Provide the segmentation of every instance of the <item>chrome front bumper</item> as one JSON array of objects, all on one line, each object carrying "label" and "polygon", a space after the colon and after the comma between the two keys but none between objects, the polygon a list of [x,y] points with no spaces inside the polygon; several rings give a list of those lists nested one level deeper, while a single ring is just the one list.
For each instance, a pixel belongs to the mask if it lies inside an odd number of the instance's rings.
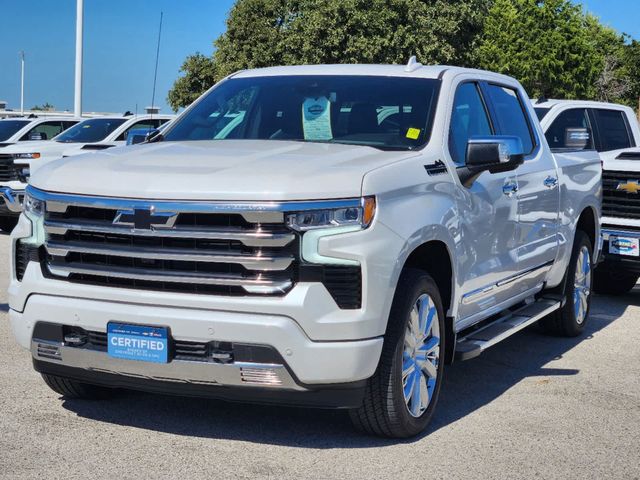
[{"label": "chrome front bumper", "polygon": [[255,386],[278,389],[304,391],[305,389],[297,384],[284,365],[247,362],[236,362],[227,364],[198,361],[173,360],[167,363],[159,363],[125,360],[112,357],[105,352],[79,347],[65,345],[64,343],[34,338],[31,342],[31,352],[34,360],[85,370],[92,373],[106,373],[141,379],[152,380],[182,384],[220,386]]},{"label": "chrome front bumper", "polygon": [[21,213],[22,209],[22,206],[25,194],[25,190],[14,190],[8,187],[0,187],[0,196],[5,207],[9,212],[17,214]]}]

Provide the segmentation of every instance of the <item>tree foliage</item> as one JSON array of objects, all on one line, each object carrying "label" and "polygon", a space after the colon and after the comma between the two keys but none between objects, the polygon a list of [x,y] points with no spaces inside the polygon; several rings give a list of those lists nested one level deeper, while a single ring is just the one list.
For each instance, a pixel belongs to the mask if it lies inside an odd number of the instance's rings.
[{"label": "tree foliage", "polygon": [[484,68],[517,77],[532,96],[567,98],[593,98],[595,94],[595,82],[602,68],[604,56],[593,33],[604,34],[593,25],[589,17],[584,14],[582,7],[567,0],[495,0],[486,19],[478,53],[479,64]]},{"label": "tree foliage", "polygon": [[448,64],[479,67],[508,74],[520,80],[531,96],[594,99],[623,102],[637,106],[640,89],[640,43],[620,34],[585,12],[579,3],[568,0],[237,0],[227,18],[226,31],[214,41],[214,54],[210,57],[197,53],[187,58],[181,68],[182,73],[169,93],[168,100],[174,110],[188,105],[215,82],[238,70],[280,65],[335,63],[404,63],[412,55],[417,55],[419,61],[429,64]]},{"label": "tree foliage", "polygon": [[55,109],[54,105],[50,104],[49,102],[45,102],[45,103],[41,105],[37,105],[33,106],[31,110],[36,111],[51,111],[55,110]]},{"label": "tree foliage", "polygon": [[[336,63],[405,63],[412,54],[424,63],[441,63],[471,65],[474,42],[482,28],[483,18],[489,2],[485,0],[238,0],[230,12],[227,21],[227,29],[214,43],[215,51],[209,63],[215,72],[214,82],[237,70],[278,65]],[[202,75],[188,63],[190,56],[181,69],[186,74],[177,80],[169,95],[169,102],[174,109],[187,105],[211,83],[205,82],[200,89],[196,81]]]},{"label": "tree foliage", "polygon": [[187,106],[195,100],[205,91],[215,84],[215,65],[213,59],[197,52],[196,54],[188,56],[182,65],[180,71],[186,74],[177,79],[168,94],[167,100],[170,106],[176,111],[181,107]]}]

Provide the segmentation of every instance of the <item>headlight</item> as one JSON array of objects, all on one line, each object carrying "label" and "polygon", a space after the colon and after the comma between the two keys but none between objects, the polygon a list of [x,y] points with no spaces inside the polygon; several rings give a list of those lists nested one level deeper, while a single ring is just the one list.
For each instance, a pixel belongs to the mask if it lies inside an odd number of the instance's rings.
[{"label": "headlight", "polygon": [[39,217],[44,215],[45,209],[45,202],[41,200],[35,198],[28,194],[26,194],[24,198],[23,208],[26,213]]},{"label": "headlight", "polygon": [[13,158],[16,159],[37,159],[41,157],[40,153],[35,152],[33,153],[21,153],[13,154]]},{"label": "headlight", "polygon": [[46,203],[42,200],[35,198],[28,193],[26,193],[23,203],[23,215],[31,222],[32,228],[31,236],[21,240],[25,243],[36,247],[44,244],[45,240],[44,219],[45,217]]},{"label": "headlight", "polygon": [[361,206],[356,206],[342,207],[333,209],[311,210],[292,213],[287,216],[287,223],[289,227],[297,231],[304,231],[337,227],[354,227],[367,228],[371,223],[375,215],[376,204],[375,197],[366,197],[361,200]]}]

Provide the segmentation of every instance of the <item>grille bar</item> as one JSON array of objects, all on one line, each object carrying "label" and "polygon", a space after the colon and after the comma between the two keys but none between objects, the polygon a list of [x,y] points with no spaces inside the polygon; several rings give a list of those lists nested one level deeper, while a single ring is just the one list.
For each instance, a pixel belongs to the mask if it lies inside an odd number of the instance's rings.
[{"label": "grille bar", "polygon": [[637,193],[632,193],[618,188],[619,186],[640,181],[640,172],[603,171],[603,203],[602,207],[603,215],[627,218],[640,218],[640,195]]},{"label": "grille bar", "polygon": [[286,292],[292,285],[292,281],[288,279],[277,280],[271,279],[264,279],[260,274],[250,277],[234,274],[223,274],[207,275],[195,272],[167,271],[137,268],[127,268],[111,266],[104,266],[89,264],[67,263],[62,265],[50,264],[49,268],[51,273],[56,276],[67,277],[72,274],[101,276],[153,282],[186,283],[192,283],[208,285],[240,287],[250,293],[261,293],[270,294]]},{"label": "grille bar", "polygon": [[250,270],[275,271],[286,270],[294,260],[293,256],[255,255],[233,255],[194,249],[162,249],[138,247],[123,247],[106,244],[92,244],[88,242],[63,242],[49,241],[46,246],[49,255],[66,257],[71,252],[87,254],[108,255],[119,257],[168,260],[179,261],[238,264]]},{"label": "grille bar", "polygon": [[232,241],[238,241],[249,247],[285,247],[296,238],[292,233],[274,232],[257,228],[252,230],[232,227],[220,228],[184,228],[143,230],[124,227],[118,227],[106,222],[87,222],[77,221],[72,223],[47,220],[45,224],[45,230],[48,234],[63,235],[70,231],[79,231],[97,233],[127,235],[133,234],[140,237],[154,237],[200,239],[212,239]]}]

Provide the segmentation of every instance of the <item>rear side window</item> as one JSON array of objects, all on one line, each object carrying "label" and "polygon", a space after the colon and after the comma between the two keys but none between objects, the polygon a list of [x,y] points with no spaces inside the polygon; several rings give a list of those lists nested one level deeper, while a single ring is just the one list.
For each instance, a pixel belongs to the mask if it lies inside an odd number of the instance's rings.
[{"label": "rear side window", "polygon": [[449,150],[453,161],[458,165],[465,165],[467,144],[470,138],[478,136],[484,136],[491,135],[492,131],[487,113],[476,83],[464,83],[458,87],[455,95],[450,127],[449,144]]},{"label": "rear side window", "polygon": [[633,145],[624,115],[623,111],[600,109],[594,109],[593,111],[598,132],[599,140],[598,151],[605,152],[620,149],[629,148]]},{"label": "rear side window", "polygon": [[575,150],[588,149],[593,149],[593,138],[591,126],[588,117],[586,109],[572,109],[561,112],[551,124],[545,134],[547,140],[551,149],[571,149]]},{"label": "rear side window", "polygon": [[501,135],[517,136],[521,139],[525,154],[532,153],[534,147],[534,143],[530,126],[528,119],[516,90],[502,86],[489,84],[487,87],[488,94],[495,111]]}]

